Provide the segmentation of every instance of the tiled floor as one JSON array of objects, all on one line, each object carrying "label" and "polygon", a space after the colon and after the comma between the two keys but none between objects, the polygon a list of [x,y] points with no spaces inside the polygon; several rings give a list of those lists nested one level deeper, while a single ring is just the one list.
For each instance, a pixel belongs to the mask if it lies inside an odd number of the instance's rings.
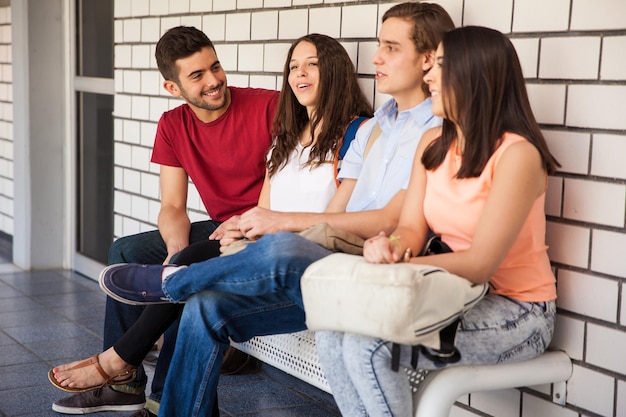
[{"label": "tiled floor", "polygon": [[[46,373],[54,365],[88,357],[101,349],[105,297],[95,282],[76,273],[55,270],[47,271],[23,272],[0,258],[0,417],[32,417],[61,416],[50,409],[52,402],[67,394],[56,389],[48,382]],[[322,417],[339,415],[331,396],[274,369],[265,367],[256,374],[224,376],[220,380],[219,393],[221,417]],[[125,417],[132,413],[93,413],[92,416]]]}]

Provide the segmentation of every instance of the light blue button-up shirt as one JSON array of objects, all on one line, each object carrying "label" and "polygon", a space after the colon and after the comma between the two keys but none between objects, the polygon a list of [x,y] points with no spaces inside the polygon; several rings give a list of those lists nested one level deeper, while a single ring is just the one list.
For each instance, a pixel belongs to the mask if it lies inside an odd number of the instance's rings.
[{"label": "light blue button-up shirt", "polygon": [[[346,208],[348,212],[379,209],[385,206],[398,191],[407,187],[417,146],[423,134],[429,129],[442,124],[442,119],[433,115],[431,99],[427,99],[415,107],[398,113],[396,101],[392,99],[385,103],[375,112],[374,117],[361,126],[342,162],[339,178],[358,179]],[[363,155],[368,139],[376,123],[380,124],[381,134],[374,143],[364,162]]]}]

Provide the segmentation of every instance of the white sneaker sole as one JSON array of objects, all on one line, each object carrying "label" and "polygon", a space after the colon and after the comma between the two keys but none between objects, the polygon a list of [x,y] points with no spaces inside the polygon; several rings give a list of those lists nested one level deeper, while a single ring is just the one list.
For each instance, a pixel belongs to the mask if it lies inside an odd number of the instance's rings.
[{"label": "white sneaker sole", "polygon": [[78,415],[83,414],[87,414],[99,412],[104,411],[136,411],[140,410],[144,408],[145,403],[128,405],[104,405],[92,407],[67,407],[59,405],[53,403],[52,410],[61,413]]}]

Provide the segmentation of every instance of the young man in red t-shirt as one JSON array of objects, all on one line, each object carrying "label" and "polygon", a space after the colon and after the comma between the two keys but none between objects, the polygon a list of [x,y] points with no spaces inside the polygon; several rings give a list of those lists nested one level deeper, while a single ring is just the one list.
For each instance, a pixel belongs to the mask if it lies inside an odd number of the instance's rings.
[{"label": "young man in red t-shirt", "polygon": [[[120,238],[111,245],[108,264],[127,262],[151,264],[168,263],[177,258],[176,254],[192,243],[206,239],[222,221],[256,206],[265,173],[265,155],[272,141],[271,128],[279,92],[260,89],[228,87],[225,73],[217,57],[213,44],[204,33],[195,28],[182,26],[169,29],[157,43],[155,54],[159,70],[165,79],[163,86],[172,96],[184,99],[185,103],[163,114],[158,124],[151,162],[160,164],[161,207],[158,217],[158,230]],[[105,388],[79,393],[55,402],[52,410],[73,414],[106,411],[122,411],[137,410],[135,417],[156,415],[168,366],[173,350],[177,328],[177,321],[165,334],[165,341],[160,353],[155,372],[150,398],[144,410],[146,377],[142,367],[138,368],[137,376],[126,385]],[[133,344],[128,333],[141,338],[141,332],[126,332],[143,313],[143,307],[126,305],[107,297],[104,331],[104,351],[113,346],[122,357],[123,344]],[[211,220],[191,223],[187,211],[188,179],[193,182],[197,189]],[[149,316],[151,320],[159,320],[159,310],[154,308]],[[219,415],[215,406],[213,414]]]}]

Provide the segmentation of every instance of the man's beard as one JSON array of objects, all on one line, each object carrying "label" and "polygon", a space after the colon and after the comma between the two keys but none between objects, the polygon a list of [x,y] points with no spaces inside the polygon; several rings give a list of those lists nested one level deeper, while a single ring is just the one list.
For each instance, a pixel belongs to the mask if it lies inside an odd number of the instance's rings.
[{"label": "man's beard", "polygon": [[[201,97],[197,98],[193,98],[188,95],[187,92],[181,89],[181,94],[186,101],[196,107],[211,111],[222,109],[226,105],[227,99],[227,91],[225,90],[219,103],[208,103],[202,100],[202,98],[204,95],[204,90]],[[224,83],[220,83],[217,88],[210,89],[210,91],[220,90],[224,87]]]}]

